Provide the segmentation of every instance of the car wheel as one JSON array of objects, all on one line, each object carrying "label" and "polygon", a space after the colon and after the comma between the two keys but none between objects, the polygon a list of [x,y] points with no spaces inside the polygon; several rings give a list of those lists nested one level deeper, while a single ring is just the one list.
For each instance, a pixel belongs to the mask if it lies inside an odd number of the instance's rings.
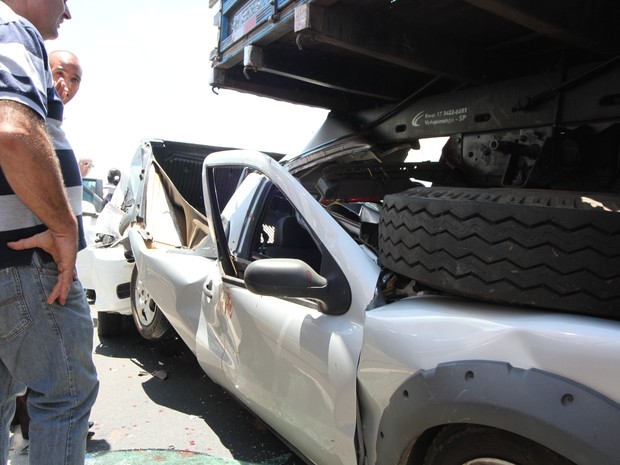
[{"label": "car wheel", "polygon": [[504,431],[477,425],[457,425],[447,427],[438,434],[431,444],[424,461],[424,465],[524,465],[535,464],[558,465],[574,465],[574,463],[566,459],[549,449],[526,438]]},{"label": "car wheel", "polygon": [[175,336],[176,333],[144,286],[139,276],[138,268],[134,267],[132,274],[130,292],[132,312],[134,322],[138,331],[143,338],[154,341],[169,339]]},{"label": "car wheel", "polygon": [[383,266],[433,289],[484,300],[539,307],[614,318],[620,317],[620,195],[586,194],[577,192],[505,189],[481,189],[442,187],[414,189],[385,197],[379,228],[379,258]]},{"label": "car wheel", "polygon": [[106,338],[118,336],[122,332],[123,322],[122,315],[117,313],[103,312],[97,312],[97,333],[100,338]]}]

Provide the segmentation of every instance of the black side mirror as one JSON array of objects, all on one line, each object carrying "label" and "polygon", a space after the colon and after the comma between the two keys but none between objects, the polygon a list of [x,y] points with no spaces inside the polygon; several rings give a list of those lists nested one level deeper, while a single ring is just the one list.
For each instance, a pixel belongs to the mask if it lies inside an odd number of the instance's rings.
[{"label": "black side mirror", "polygon": [[272,258],[254,261],[247,267],[244,273],[245,286],[252,292],[261,295],[277,297],[290,297],[305,298],[317,301],[322,312],[336,315],[345,313],[350,305],[350,293],[348,285],[342,286],[338,279],[328,279],[318,274],[306,263],[298,259],[278,258]]}]

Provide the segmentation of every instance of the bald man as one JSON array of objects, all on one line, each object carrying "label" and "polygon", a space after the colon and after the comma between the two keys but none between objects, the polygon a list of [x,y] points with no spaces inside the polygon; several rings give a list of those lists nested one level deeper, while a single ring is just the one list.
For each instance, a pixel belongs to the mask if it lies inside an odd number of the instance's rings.
[{"label": "bald man", "polygon": [[50,67],[55,85],[63,103],[66,105],[75,96],[79,89],[81,83],[83,71],[76,55],[68,51],[60,50],[50,52],[49,59]]}]

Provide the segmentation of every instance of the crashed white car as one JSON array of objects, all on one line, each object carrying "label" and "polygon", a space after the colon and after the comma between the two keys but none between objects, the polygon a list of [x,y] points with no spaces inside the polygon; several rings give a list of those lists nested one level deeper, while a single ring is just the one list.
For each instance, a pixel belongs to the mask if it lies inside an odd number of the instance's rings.
[{"label": "crashed white car", "polygon": [[[98,213],[91,213],[90,217],[95,219],[94,224],[88,227],[88,246],[78,254],[77,269],[91,306],[97,313],[97,329],[99,337],[112,337],[119,334],[123,327],[123,316],[135,315],[138,329],[149,328],[153,318],[158,319],[156,306],[138,280],[133,258],[127,238],[128,228],[135,224],[144,225],[148,220],[150,231],[169,247],[192,247],[194,239],[184,234],[185,225],[178,226],[171,218],[179,207],[190,223],[205,224],[200,175],[203,160],[210,153],[225,148],[153,139],[143,141],[134,155],[128,170],[122,172],[121,179],[110,202]],[[150,334],[147,329],[142,335],[149,338],[174,335],[173,331]],[[183,206],[178,206],[174,199],[182,199]],[[189,205],[187,199],[199,207],[195,209]],[[194,181],[189,173],[195,175]]]},{"label": "crashed white car", "polygon": [[85,213],[89,222],[84,224],[87,241],[87,247],[79,252],[77,258],[77,272],[91,306],[97,313],[97,328],[99,336],[103,337],[118,334],[122,326],[122,315],[132,315],[129,303],[129,280],[134,267],[132,259],[128,260],[127,249],[124,245],[123,236],[119,229],[125,227],[122,220],[133,206],[132,186],[129,182],[130,176],[124,172],[112,200],[97,211],[93,209]]},{"label": "crashed white car", "polygon": [[[447,198],[440,188],[421,188],[404,161],[412,146],[389,147],[384,150],[352,137],[324,150],[281,163],[264,154],[250,151],[228,151],[209,155],[204,162],[202,178],[207,226],[179,208],[168,224],[196,239],[190,247],[171,246],[158,238],[147,223],[130,229],[129,238],[136,265],[134,308],[141,312],[143,291],[155,305],[155,317],[143,322],[142,332],[154,340],[174,329],[196,356],[205,372],[259,417],[309,463],[324,464],[572,464],[617,463],[620,420],[620,385],[616,379],[620,358],[620,322],[535,306],[529,308],[501,303],[502,294],[493,303],[467,298],[392,271],[383,265],[387,255],[394,259],[409,254],[390,231],[395,223],[408,222],[417,227],[404,207],[397,215],[385,211],[404,199],[398,193],[410,188],[411,198]],[[456,225],[446,214],[434,220],[426,218],[422,227],[449,230]],[[497,205],[483,203],[475,207],[492,211]]]}]

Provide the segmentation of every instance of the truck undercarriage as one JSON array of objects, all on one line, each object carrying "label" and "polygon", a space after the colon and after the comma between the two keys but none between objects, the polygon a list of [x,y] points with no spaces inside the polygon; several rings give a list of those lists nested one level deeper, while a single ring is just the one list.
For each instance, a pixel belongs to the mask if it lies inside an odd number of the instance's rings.
[{"label": "truck undercarriage", "polygon": [[220,41],[211,55],[213,62],[212,85],[298,103],[328,108],[354,124],[354,129],[367,135],[373,142],[391,144],[428,137],[453,136],[444,156],[447,164],[460,173],[464,186],[500,186],[617,191],[620,102],[617,84],[620,74],[620,33],[615,26],[620,18],[620,5],[608,0],[587,2],[550,0],[538,2],[527,0],[359,1],[253,2],[225,1],[219,14]]},{"label": "truck undercarriage", "polygon": [[[620,5],[613,1],[443,0],[264,2],[223,1],[218,16],[221,38],[211,56],[213,63],[212,85],[332,110],[327,124],[347,125],[350,132],[322,140],[290,165],[305,187],[325,204],[367,200],[383,205],[377,233],[369,239],[383,267],[415,280],[419,286],[480,299],[616,318],[620,307],[620,263],[618,206],[620,201],[620,32],[615,26],[620,19]],[[448,136],[438,162],[406,163],[407,154],[419,147],[419,139]],[[302,159],[318,151],[334,151],[332,162],[317,169]],[[370,155],[353,164],[346,149],[338,155],[336,149],[357,142],[357,152],[367,149]],[[417,188],[412,179],[433,184],[431,188]]]}]

